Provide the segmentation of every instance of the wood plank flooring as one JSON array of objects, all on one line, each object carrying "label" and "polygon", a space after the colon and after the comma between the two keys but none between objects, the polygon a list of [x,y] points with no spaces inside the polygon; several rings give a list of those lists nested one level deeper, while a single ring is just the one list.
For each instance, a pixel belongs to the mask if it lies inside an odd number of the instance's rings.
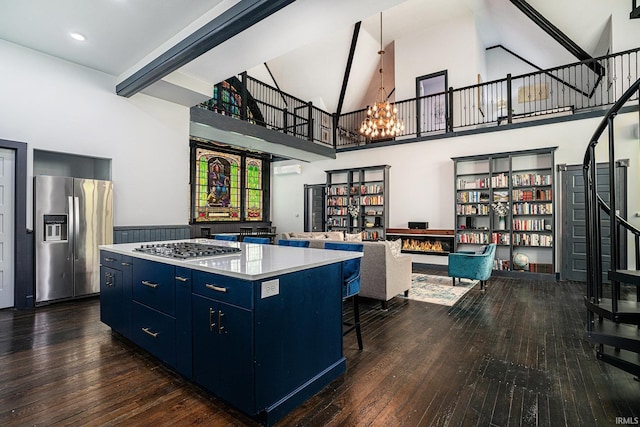
[{"label": "wood plank flooring", "polygon": [[[485,293],[474,288],[452,308],[398,298],[391,300],[388,311],[381,311],[379,302],[364,300],[361,305],[365,350],[358,351],[355,333],[344,337],[347,372],[278,423],[283,426],[607,426],[616,425],[616,417],[640,417],[640,383],[629,374],[595,360],[593,349],[583,338],[585,311],[582,301],[585,284],[569,282],[555,283],[492,277]],[[166,369],[145,352],[117,336],[99,321],[99,300],[95,298],[56,304],[30,311],[0,310],[0,426],[56,425],[75,426],[125,425],[130,426],[200,425],[213,426],[256,426],[252,420]]]}]

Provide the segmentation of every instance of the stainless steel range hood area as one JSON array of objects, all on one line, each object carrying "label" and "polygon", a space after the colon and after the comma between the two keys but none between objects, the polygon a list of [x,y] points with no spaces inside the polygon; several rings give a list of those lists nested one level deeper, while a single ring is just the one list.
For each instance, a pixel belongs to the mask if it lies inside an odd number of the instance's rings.
[{"label": "stainless steel range hood area", "polygon": [[335,159],[336,153],[334,148],[286,134],[197,107],[191,107],[190,135],[193,137],[269,154],[280,157],[308,162],[320,160]]}]

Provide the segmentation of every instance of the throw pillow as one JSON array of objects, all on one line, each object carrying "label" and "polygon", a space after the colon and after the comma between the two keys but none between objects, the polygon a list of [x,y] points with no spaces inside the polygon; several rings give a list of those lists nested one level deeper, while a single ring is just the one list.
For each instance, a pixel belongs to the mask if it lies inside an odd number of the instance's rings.
[{"label": "throw pillow", "polygon": [[391,252],[392,255],[397,258],[397,257],[401,255],[402,242],[400,238],[396,240],[390,241],[385,241],[385,243],[389,248]]},{"label": "throw pillow", "polygon": [[325,234],[320,233],[318,234],[314,234],[310,237],[313,239],[326,240],[328,236]]},{"label": "throw pillow", "polygon": [[355,233],[353,234],[345,233],[345,241],[350,242],[358,242],[362,241],[362,237],[361,233]]}]

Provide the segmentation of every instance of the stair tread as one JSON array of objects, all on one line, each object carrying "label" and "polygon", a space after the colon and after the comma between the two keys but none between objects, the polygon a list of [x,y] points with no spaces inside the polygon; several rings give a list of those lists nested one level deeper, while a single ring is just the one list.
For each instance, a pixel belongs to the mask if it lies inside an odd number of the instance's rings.
[{"label": "stair tread", "polygon": [[617,359],[627,363],[630,363],[638,366],[639,371],[640,369],[640,354],[629,351],[623,350],[617,350],[612,347],[605,347],[601,350],[597,352],[607,357]]},{"label": "stair tread", "polygon": [[625,339],[638,341],[640,347],[640,331],[635,325],[621,324],[606,320],[601,321],[603,322],[595,322],[593,326],[592,332],[599,334],[605,334],[614,337]]},{"label": "stair tread", "polygon": [[[631,314],[636,313],[640,314],[640,302],[628,300],[618,300],[618,313],[627,313]],[[602,298],[600,301],[599,306],[610,310],[612,305],[612,300],[609,298]]]},{"label": "stair tread", "polygon": [[640,303],[635,301],[627,300],[618,300],[618,304],[617,311],[614,313],[612,309],[612,300],[609,298],[602,298],[598,304],[593,302],[585,296],[584,299],[584,303],[588,310],[602,317],[621,323],[632,324],[636,325],[640,324]]},{"label": "stair tread", "polygon": [[626,269],[622,270],[610,270],[608,274],[609,279],[618,281],[623,283],[636,285],[640,285],[640,270],[629,270]]}]

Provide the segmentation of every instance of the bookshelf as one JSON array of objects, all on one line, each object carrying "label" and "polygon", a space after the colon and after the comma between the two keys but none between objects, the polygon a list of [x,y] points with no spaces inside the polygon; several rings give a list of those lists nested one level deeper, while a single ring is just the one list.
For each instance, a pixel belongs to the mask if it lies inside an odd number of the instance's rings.
[{"label": "bookshelf", "polygon": [[362,239],[368,241],[385,240],[385,231],[388,227],[389,179],[389,165],[382,165],[357,168],[325,171],[327,175],[326,188],[326,225],[327,231],[342,231],[346,233],[362,233]]},{"label": "bookshelf", "polygon": [[[555,256],[554,157],[555,147],[549,148],[453,158],[455,179],[455,231],[454,240],[455,250],[473,250],[490,243],[497,243],[497,248],[494,269],[508,271],[527,271],[531,273],[555,273]],[[497,214],[501,207],[505,216]]]}]

